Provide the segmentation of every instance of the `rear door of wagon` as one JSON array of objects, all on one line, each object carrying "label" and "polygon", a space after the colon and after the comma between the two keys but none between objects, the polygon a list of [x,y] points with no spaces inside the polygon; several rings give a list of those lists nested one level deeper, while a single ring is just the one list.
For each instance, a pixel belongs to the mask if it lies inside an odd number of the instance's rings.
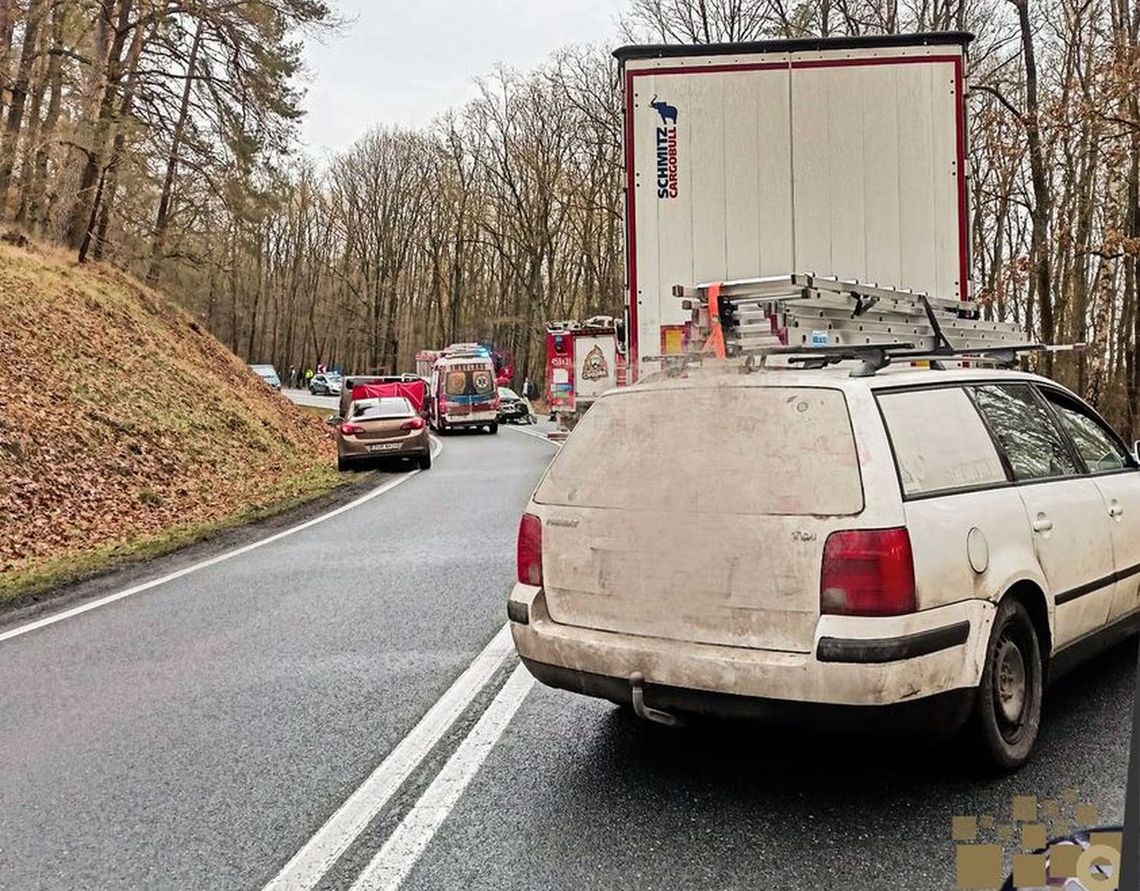
[{"label": "rear door of wagon", "polygon": [[600,399],[581,421],[535,493],[535,501],[548,507],[544,532],[544,575],[548,609],[555,622],[611,631],[696,642],[810,653],[819,613],[819,585],[824,543],[832,530],[849,527],[864,507],[860,462],[843,391],[824,387],[764,386],[731,382],[616,391]]}]

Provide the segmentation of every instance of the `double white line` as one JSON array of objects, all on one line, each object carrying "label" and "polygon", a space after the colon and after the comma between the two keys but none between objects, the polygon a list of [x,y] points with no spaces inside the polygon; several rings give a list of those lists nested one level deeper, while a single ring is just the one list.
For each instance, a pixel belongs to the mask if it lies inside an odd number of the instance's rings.
[{"label": "double white line", "polygon": [[[308,891],[316,886],[380,812],[512,656],[514,647],[506,624],[413,729],[272,880],[263,891]],[[398,888],[414,866],[510,722],[535,681],[521,664],[516,668],[448,761],[354,882],[351,891],[375,891]],[[558,448],[562,445],[530,431],[517,430]]]},{"label": "double white line", "polygon": [[[509,628],[505,625],[413,729],[272,880],[264,891],[297,891],[314,887],[364,830],[514,653]],[[503,715],[505,694],[517,697],[490,742],[496,741],[529,687],[530,678],[520,666],[465,740],[358,881],[360,888],[394,887],[410,868],[447,812],[441,814],[432,822],[422,820],[427,809],[437,808],[441,798],[441,783],[454,783],[455,777],[466,777],[455,793],[456,798],[485,757],[486,751],[473,740],[488,741],[489,714]],[[388,885],[375,876],[394,874],[394,843],[400,837],[399,878]],[[476,761],[471,759],[472,751],[480,753]],[[519,672],[527,683],[523,690]],[[414,848],[416,856],[407,856]]]}]

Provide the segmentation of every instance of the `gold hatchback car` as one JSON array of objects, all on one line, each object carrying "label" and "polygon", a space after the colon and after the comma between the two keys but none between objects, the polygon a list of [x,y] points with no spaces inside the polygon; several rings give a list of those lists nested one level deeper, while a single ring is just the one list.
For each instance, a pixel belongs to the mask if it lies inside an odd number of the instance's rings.
[{"label": "gold hatchback car", "polygon": [[338,469],[342,471],[365,461],[383,458],[403,458],[416,460],[420,468],[425,470],[431,467],[430,442],[426,423],[407,398],[399,397],[382,397],[354,401],[349,404],[345,419],[336,428]]}]

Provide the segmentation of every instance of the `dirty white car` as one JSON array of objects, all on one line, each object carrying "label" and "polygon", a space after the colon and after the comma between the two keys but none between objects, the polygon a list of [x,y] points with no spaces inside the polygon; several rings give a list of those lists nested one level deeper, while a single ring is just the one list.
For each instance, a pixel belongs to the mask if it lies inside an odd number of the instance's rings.
[{"label": "dirty white car", "polygon": [[517,580],[507,607],[516,648],[533,676],[549,685],[633,706],[640,716],[672,724],[691,713],[888,719],[892,727],[911,717],[954,729],[969,719],[988,757],[1007,769],[1025,762],[1037,736],[1045,683],[1075,661],[1135,632],[1140,614],[1140,470],[1136,456],[1089,406],[1051,381],[1007,370],[889,369],[857,378],[841,367],[821,370],[766,370],[748,374],[707,372],[610,391],[580,422],[536,489],[520,523]]}]

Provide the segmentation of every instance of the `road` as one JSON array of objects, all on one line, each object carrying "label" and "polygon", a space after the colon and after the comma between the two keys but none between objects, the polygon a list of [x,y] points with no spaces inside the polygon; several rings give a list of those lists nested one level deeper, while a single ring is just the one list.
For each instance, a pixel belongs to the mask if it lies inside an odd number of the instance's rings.
[{"label": "road", "polygon": [[[1013,794],[1053,797],[1074,786],[1109,821],[1122,819],[1134,660],[1125,649],[1108,654],[1061,682],[1050,693],[1046,723],[1034,761],[1015,776],[996,778],[979,772],[955,741],[938,747],[907,740],[863,741],[838,733],[816,737],[772,727],[700,725],[680,732],[640,723],[612,706],[535,686],[500,645],[518,514],[555,448],[526,430],[446,437],[434,467],[324,521],[141,592],[27,633],[0,626],[0,850],[0,888],[260,888],[319,862],[317,888],[378,887],[402,878],[407,888],[670,887],[765,888],[868,888],[952,888],[955,880],[949,818],[962,814],[1008,815]],[[155,578],[170,567],[155,561]]]},{"label": "road", "polygon": [[281,393],[294,403],[311,407],[326,408],[333,412],[339,408],[339,396],[317,396],[310,394],[308,390],[283,388]]}]

